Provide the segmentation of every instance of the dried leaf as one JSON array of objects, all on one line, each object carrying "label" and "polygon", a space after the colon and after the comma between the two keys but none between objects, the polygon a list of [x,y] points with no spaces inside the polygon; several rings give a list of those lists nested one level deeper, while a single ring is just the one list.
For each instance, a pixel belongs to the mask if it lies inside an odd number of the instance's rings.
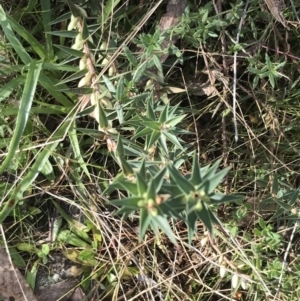
[{"label": "dried leaf", "polygon": [[[180,17],[184,12],[185,9],[187,5],[187,0],[169,0],[168,3],[167,7],[167,11],[162,17],[159,23],[158,28],[163,32],[164,32],[175,26],[179,23],[180,19]],[[168,38],[163,41],[161,46],[163,50],[169,46],[171,44],[174,44],[175,44],[178,38],[175,34],[172,38],[172,39],[171,43],[170,42]],[[167,59],[168,55],[168,53],[160,57],[160,62],[163,63]]]},{"label": "dried leaf", "polygon": [[189,86],[188,89],[190,93],[197,96],[201,96],[205,95],[208,96],[212,95],[216,92],[216,88],[208,82],[198,85],[194,85],[194,84]]},{"label": "dried leaf", "polygon": [[182,93],[186,92],[186,90],[182,88],[170,86],[166,87],[165,87],[160,90],[160,92],[166,93],[169,94],[173,94]]},{"label": "dried leaf", "polygon": [[1,282],[0,291],[0,299],[4,301],[8,301],[12,300],[17,301],[37,301],[37,300],[28,284],[18,269],[15,269],[13,265],[11,265],[11,261],[9,256],[4,248],[0,248],[0,284]]},{"label": "dried leaf", "polygon": [[286,21],[284,17],[283,18],[283,13],[282,13],[286,6],[283,0],[265,0],[265,2],[267,5],[271,13],[276,20],[282,24],[285,28],[289,29],[290,28],[286,25]]}]

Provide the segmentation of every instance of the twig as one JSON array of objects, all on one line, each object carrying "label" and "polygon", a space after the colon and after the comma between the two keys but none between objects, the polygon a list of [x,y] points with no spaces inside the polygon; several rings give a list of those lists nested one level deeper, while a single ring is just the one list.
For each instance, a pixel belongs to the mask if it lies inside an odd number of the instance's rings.
[{"label": "twig", "polygon": [[[234,68],[233,73],[234,71],[233,86],[233,115],[234,123],[235,139],[236,143],[238,140],[238,131],[237,127],[236,108],[236,96],[237,76],[237,69],[236,71],[237,63],[237,50],[234,54]],[[238,44],[241,30],[247,10],[249,2],[249,0],[247,0],[245,5],[241,20],[240,21],[237,34],[236,40],[235,44]]]},{"label": "twig", "polygon": [[[228,155],[227,146],[226,123],[226,119],[223,115],[222,118],[222,132],[221,136],[222,142],[222,148],[223,166],[226,167],[228,166]],[[227,49],[227,45],[226,40],[225,33],[223,30],[221,37],[222,56],[223,72],[226,78],[228,77],[228,68],[226,56]],[[215,9],[217,14],[219,14],[221,19],[222,7],[222,5],[221,0],[217,0],[217,1],[216,5],[214,2]],[[225,192],[228,193],[228,175],[226,175],[224,182]],[[227,98],[226,94],[228,90],[228,85],[223,84],[223,94],[224,98]]]},{"label": "twig", "polygon": [[300,22],[300,21],[297,13],[295,7],[294,2],[291,0],[290,1],[291,5],[294,13],[298,22],[299,24]]},{"label": "twig", "polygon": [[[276,299],[279,294],[283,278],[285,268],[287,264],[287,259],[289,252],[291,248],[293,239],[299,224],[300,223],[296,222],[293,228],[293,230],[291,234],[289,242],[284,255],[281,272],[279,279],[279,280],[276,293],[273,300],[277,300]],[[300,217],[300,210],[298,213],[298,217]]]}]

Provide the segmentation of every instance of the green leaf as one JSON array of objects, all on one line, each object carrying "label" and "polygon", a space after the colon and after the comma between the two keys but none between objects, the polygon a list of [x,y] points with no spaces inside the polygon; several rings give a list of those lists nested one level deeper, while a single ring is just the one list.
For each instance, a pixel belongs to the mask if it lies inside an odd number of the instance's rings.
[{"label": "green leaf", "polygon": [[146,117],[150,120],[156,120],[156,117],[154,111],[153,94],[152,92],[149,96],[148,103],[147,101],[147,106]]},{"label": "green leaf", "polygon": [[153,130],[158,131],[161,129],[161,123],[156,121],[145,121],[144,119],[143,124]]},{"label": "green leaf", "polygon": [[91,249],[91,245],[90,245],[81,239],[76,235],[69,230],[62,230],[64,231],[60,231],[57,238],[59,242],[67,243],[68,244],[78,247],[82,248]]},{"label": "green leaf", "polygon": [[124,47],[124,52],[129,62],[135,67],[137,67],[138,63],[134,56],[127,46],[125,44]]},{"label": "green leaf", "polygon": [[123,124],[124,122],[124,113],[123,108],[120,103],[120,102],[117,101],[115,105],[115,106],[117,113],[118,119],[120,124]]},{"label": "green leaf", "polygon": [[61,208],[57,202],[53,201],[53,203],[55,207],[58,211],[61,216],[66,220],[68,224],[70,229],[79,237],[88,242],[91,243],[91,241],[88,234],[86,232],[88,231],[87,227],[78,221],[73,219]]},{"label": "green leaf", "polygon": [[87,72],[87,70],[81,70],[79,71],[74,73],[64,79],[59,81],[55,86],[59,91],[66,91],[60,89],[70,89],[63,84],[65,84],[72,81],[79,79],[81,79]]},{"label": "green leaf", "polygon": [[203,181],[210,180],[215,177],[215,174],[217,170],[219,167],[220,163],[222,159],[220,159],[216,161],[213,165],[214,166],[209,167],[209,165],[204,175],[203,176]]},{"label": "green leaf", "polygon": [[22,44],[17,38],[13,32],[6,15],[3,9],[2,5],[0,5],[0,24],[3,30],[6,37],[10,43],[13,48],[16,52],[25,65],[29,64],[31,62],[31,58],[22,45]]},{"label": "green leaf", "polygon": [[[74,30],[70,31],[66,30],[63,30],[59,31],[50,31],[45,33],[50,34],[54,36],[64,37],[71,38],[76,38],[76,36],[77,36],[79,32]],[[70,48],[68,47],[64,47],[60,45],[56,45],[64,48]]]},{"label": "green leaf", "polygon": [[117,6],[120,1],[121,0],[108,0],[105,5],[103,12],[103,14],[101,14],[101,20],[100,24],[106,24],[107,20],[108,22],[109,17],[114,15],[116,6]]},{"label": "green leaf", "polygon": [[116,91],[116,100],[121,101],[122,101],[124,93],[124,78],[125,77],[121,76],[118,82],[117,88]]},{"label": "green leaf", "polygon": [[46,32],[51,31],[51,24],[50,26],[51,20],[51,15],[52,17],[51,10],[51,5],[50,0],[42,0],[41,3],[42,12],[41,10],[42,17],[43,29],[44,33],[45,31],[46,40],[46,49],[47,57],[52,59],[53,55],[53,48],[52,37],[48,34]]},{"label": "green leaf", "polygon": [[[19,76],[9,81],[6,85],[1,87],[0,92],[0,102],[1,102],[10,96],[11,94],[14,90],[15,89],[22,84],[24,84],[25,80],[25,77],[23,76]],[[1,112],[4,117],[5,115],[2,110]]]},{"label": "green leaf", "polygon": [[151,217],[147,209],[146,208],[142,208],[140,211],[139,228],[139,241],[143,241],[142,240],[148,228],[151,221]]},{"label": "green leaf", "polygon": [[[44,165],[42,169],[41,168],[41,172],[50,182],[54,182],[55,178],[55,176],[54,172],[53,167],[49,160],[47,160]],[[32,151],[36,154],[37,154],[37,151],[36,150]]]},{"label": "green leaf", "polygon": [[151,200],[155,201],[156,199],[157,194],[156,193],[156,185],[154,184],[156,184],[152,179],[148,185],[147,192],[147,200]]},{"label": "green leaf", "polygon": [[273,176],[272,192],[273,194],[277,194],[279,189],[277,188],[279,188],[278,185],[278,177],[276,173],[274,171]]},{"label": "green leaf", "polygon": [[177,245],[177,242],[173,232],[169,224],[167,219],[164,217],[160,215],[159,215],[152,217],[151,224],[151,225],[155,224],[160,227],[170,240],[174,245]]},{"label": "green leaf", "polygon": [[109,126],[109,122],[106,115],[104,110],[102,106],[99,103],[97,104],[99,109],[98,112],[99,110],[99,116],[97,120],[99,120],[99,127],[100,127],[99,129],[103,130],[107,130]]},{"label": "green leaf", "polygon": [[196,213],[199,218],[204,224],[208,230],[209,232],[213,234],[213,225],[210,216],[209,212],[210,210],[204,202],[201,210],[197,210]]},{"label": "green leaf", "polygon": [[92,180],[90,174],[86,165],[86,163],[82,156],[81,151],[80,145],[79,144],[78,137],[76,129],[76,125],[77,124],[73,123],[69,131],[69,136],[73,151],[74,155],[74,158],[76,161],[80,166],[91,182]]},{"label": "green leaf", "polygon": [[18,252],[15,248],[11,247],[12,248],[9,248],[10,255],[12,259],[13,264],[20,268],[24,268],[26,267],[26,263],[23,258]]},{"label": "green leaf", "polygon": [[73,107],[73,103],[62,93],[56,90],[55,86],[57,82],[53,82],[53,80],[49,77],[42,71],[40,74],[39,81],[42,86],[59,102],[65,107]]},{"label": "green leaf", "polygon": [[225,168],[214,175],[213,177],[209,177],[209,179],[203,179],[203,183],[199,186],[199,189],[203,189],[206,193],[207,194],[211,194],[215,189],[221,182],[227,174],[230,169],[230,167],[227,167]]},{"label": "green leaf", "polygon": [[54,218],[52,232],[51,238],[51,242],[56,242],[58,234],[61,229],[62,224],[63,220],[62,216],[60,215],[58,215],[58,216]]},{"label": "green leaf", "polygon": [[167,147],[166,137],[165,135],[161,135],[159,138],[158,143],[160,147],[160,151],[164,154],[163,155],[168,157],[169,153],[168,146]]},{"label": "green leaf", "polygon": [[182,121],[186,116],[187,115],[180,115],[182,116],[175,117],[166,121],[165,124],[171,127],[173,127]]},{"label": "green leaf", "polygon": [[146,146],[147,151],[159,138],[161,134],[160,131],[153,131]]},{"label": "green leaf", "polygon": [[290,212],[292,208],[292,206],[288,204],[285,203],[285,202],[278,200],[280,199],[274,198],[274,201],[282,208],[287,212]]},{"label": "green leaf", "polygon": [[[52,63],[47,62],[45,63],[44,64],[44,70],[59,71],[76,72],[78,71],[78,66],[73,65],[73,66],[65,64],[68,63],[64,61],[58,64],[50,62]],[[78,58],[73,58],[73,60],[76,60]]]},{"label": "green leaf", "polygon": [[62,46],[60,45],[54,44],[55,47],[63,51],[69,55],[74,57],[81,58],[83,57],[84,53],[81,51],[73,49],[69,47]]},{"label": "green leaf", "polygon": [[271,70],[273,66],[270,60],[270,58],[267,53],[265,53],[265,57],[266,63],[268,67],[269,70]]},{"label": "green leaf", "polygon": [[220,204],[228,202],[236,202],[242,200],[244,197],[240,195],[227,195],[215,193],[209,196],[212,204]]},{"label": "green leaf", "polygon": [[10,197],[0,212],[0,224],[2,223],[15,207],[18,203],[23,197],[23,194],[33,182],[39,174],[49,157],[59,144],[60,140],[64,135],[71,122],[73,122],[73,118],[68,118],[70,119],[66,119],[59,129],[54,133],[48,141],[47,147],[44,148],[39,154],[35,156],[36,158],[30,169],[26,175],[25,175],[14,189]]},{"label": "green leaf", "polygon": [[190,179],[192,184],[195,186],[199,185],[200,184],[202,180],[200,168],[197,155],[195,151],[193,157],[193,162],[192,171]]},{"label": "green leaf", "polygon": [[50,248],[48,244],[42,244],[42,248],[41,251],[42,251],[44,255],[48,255],[50,251]]},{"label": "green leaf", "polygon": [[137,83],[140,79],[144,74],[148,66],[148,62],[146,61],[142,63],[141,63],[136,70],[133,75],[133,79],[132,77],[133,82]]},{"label": "green leaf", "polygon": [[23,251],[30,253],[35,253],[36,255],[39,251],[39,249],[34,245],[30,243],[20,242],[22,243],[18,243],[16,246],[18,250]]},{"label": "green leaf", "polygon": [[189,243],[191,243],[194,236],[197,230],[197,223],[198,217],[196,213],[196,211],[192,211],[186,218],[186,222],[188,229],[188,239]]},{"label": "green leaf", "polygon": [[116,90],[114,85],[110,79],[110,78],[104,75],[103,74],[102,78],[104,82],[105,83],[107,88],[109,91],[110,92],[114,94],[116,93]]},{"label": "green leaf", "polygon": [[140,201],[143,201],[144,199],[143,197],[137,196],[136,197],[132,197],[119,200],[112,200],[110,203],[114,205],[126,207],[127,209],[133,211],[131,210],[136,210],[141,207],[138,205]]},{"label": "green leaf", "polygon": [[163,73],[163,69],[159,58],[155,55],[153,55],[152,60],[154,63],[156,67],[159,71],[159,72]]},{"label": "green leaf", "polygon": [[139,175],[144,179],[146,179],[148,170],[146,168],[145,160],[143,160],[140,166],[140,168],[138,172]]},{"label": "green leaf", "polygon": [[179,148],[183,150],[183,147],[182,146],[175,135],[169,132],[164,131],[163,134],[163,135],[167,137],[169,141],[170,141]]},{"label": "green leaf", "polygon": [[[23,39],[29,43],[32,48],[39,57],[44,60],[47,59],[48,55],[45,47],[39,43],[37,39],[29,32],[22,26],[19,23],[9,16],[7,16],[7,20],[8,20],[10,25],[14,31],[18,33]],[[50,15],[49,12],[48,15]],[[44,1],[47,2],[49,1]]]},{"label": "green leaf", "polygon": [[144,137],[150,135],[153,131],[149,128],[144,128],[146,129],[142,129],[135,134],[132,139],[137,139],[135,138]]},{"label": "green leaf", "polygon": [[147,184],[145,180],[140,174],[141,173],[137,173],[136,176],[136,183],[138,188],[138,192],[139,196],[143,197],[143,195],[147,192],[148,186],[147,188]]},{"label": "green leaf", "polygon": [[159,120],[160,123],[162,124],[166,123],[167,119],[168,121],[169,115],[169,104],[165,105],[162,112],[161,113]]},{"label": "green leaf", "polygon": [[122,136],[118,135],[117,146],[117,155],[120,156],[120,155],[123,156],[125,155],[125,153],[121,137]]},{"label": "green leaf", "polygon": [[74,1],[68,0],[67,0],[68,5],[73,16],[76,17],[80,17],[81,15],[80,11],[76,5],[76,4],[72,2]]},{"label": "green leaf", "polygon": [[37,269],[36,265],[33,265],[32,269],[30,270],[32,271],[27,271],[26,276],[26,281],[29,285],[32,290],[36,289],[35,288],[36,279],[37,273]]},{"label": "green leaf", "polygon": [[165,167],[161,169],[155,176],[152,180],[152,181],[154,184],[155,188],[155,192],[158,193],[160,190],[163,184],[165,175],[166,173],[166,169]]},{"label": "green leaf", "polygon": [[28,118],[32,104],[37,84],[40,73],[42,69],[42,62],[31,61],[33,62],[30,64],[21,101],[15,131],[10,144],[8,153],[5,159],[0,168],[0,174],[4,172],[4,171],[10,163],[13,158],[14,157],[23,134]]},{"label": "green leaf", "polygon": [[69,12],[66,13],[60,16],[51,22],[50,21],[50,25],[54,25],[60,23],[61,23],[70,19],[71,17],[71,13]]},{"label": "green leaf", "polygon": [[90,266],[96,266],[97,264],[97,260],[95,258],[96,255],[94,251],[89,249],[85,249],[80,252],[77,258],[79,260],[85,265]]},{"label": "green leaf", "polygon": [[121,169],[122,167],[122,172],[123,172],[125,176],[130,176],[134,174],[133,170],[129,163],[128,162],[123,156],[120,156],[118,157],[119,159],[121,167],[120,165]]},{"label": "green leaf", "polygon": [[82,25],[83,26],[82,33],[82,39],[84,40],[88,39],[90,35],[88,29],[87,24],[85,18],[83,18]]},{"label": "green leaf", "polygon": [[169,164],[168,167],[169,172],[172,179],[178,186],[178,187],[182,192],[184,195],[188,195],[195,190],[193,185],[185,178],[180,174],[178,170],[175,169],[173,165]]},{"label": "green leaf", "polygon": [[253,81],[253,88],[254,90],[257,86],[259,81],[259,77],[257,76],[256,75]]},{"label": "green leaf", "polygon": [[[71,88],[66,88],[64,84],[62,87],[58,86],[57,87],[57,91],[62,92],[68,92],[74,94],[84,95],[88,95],[94,92],[94,89],[92,88],[85,87],[75,88],[69,89]],[[84,114],[82,113],[84,111],[79,112],[78,117],[81,116],[85,116],[94,111],[95,106],[92,106],[88,108],[92,108],[90,112],[84,115]],[[81,112],[83,115],[79,115],[81,114]]]},{"label": "green leaf", "polygon": [[264,229],[266,228],[266,224],[264,220],[260,217],[259,216],[258,222],[261,228]]},{"label": "green leaf", "polygon": [[292,191],[290,196],[289,197],[289,205],[293,206],[296,202],[298,199],[299,194],[299,190],[296,190]]}]

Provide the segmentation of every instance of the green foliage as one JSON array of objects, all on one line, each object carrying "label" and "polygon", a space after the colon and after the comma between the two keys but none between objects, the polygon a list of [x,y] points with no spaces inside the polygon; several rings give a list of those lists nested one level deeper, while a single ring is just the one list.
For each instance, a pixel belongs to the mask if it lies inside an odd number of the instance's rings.
[{"label": "green foliage", "polygon": [[[215,188],[221,183],[229,168],[216,172],[220,162],[216,162],[213,166],[207,166],[201,169],[198,163],[196,155],[194,155],[193,162],[193,168],[190,175],[183,177],[171,162],[149,178],[146,167],[145,160],[141,165],[139,170],[135,173],[132,169],[121,175],[113,182],[113,186],[122,190],[126,190],[128,194],[128,198],[112,201],[113,204],[122,206],[118,213],[122,214],[126,217],[138,210],[140,213],[140,240],[144,235],[149,226],[158,234],[158,230],[160,227],[175,244],[175,238],[168,223],[168,219],[172,217],[184,220],[188,228],[190,243],[197,230],[197,220],[200,219],[209,230],[213,233],[213,223],[220,223],[211,209],[214,205],[218,205],[225,202],[238,200],[239,196],[232,196],[215,193]],[[167,192],[167,199],[163,201],[161,195]],[[165,180],[169,177],[169,181]]]},{"label": "green foliage", "polygon": [[[62,250],[68,259],[81,265],[82,288],[89,293],[94,281],[102,285],[94,294],[103,299],[118,299],[121,293],[121,281],[141,282],[141,288],[136,288],[135,295],[154,293],[167,300],[176,298],[202,300],[219,298],[230,299],[241,291],[245,300],[265,300],[267,295],[274,297],[281,277],[281,300],[298,300],[299,262],[292,252],[296,241],[291,240],[292,249],[288,249],[289,234],[281,231],[281,227],[297,229],[299,218],[298,209],[299,104],[298,29],[290,29],[288,40],[282,42],[286,27],[270,22],[272,15],[266,11],[260,12],[262,3],[251,2],[240,33],[238,27],[244,11],[244,2],[221,3],[222,11],[216,12],[219,3],[210,1],[199,4],[191,1],[173,27],[163,32],[159,29],[164,7],[160,1],[138,5],[130,1],[62,1],[52,8],[52,2],[43,0],[17,4],[12,7],[0,6],[0,39],[0,105],[1,191],[0,223],[5,224],[5,237],[1,238],[11,247],[11,256],[18,266],[27,267],[26,280],[34,288],[40,263],[46,264],[53,251]],[[237,87],[240,140],[236,145],[231,143],[233,135],[231,113],[232,56],[238,52]],[[49,233],[43,227],[48,221],[48,206],[59,211],[59,218],[53,226],[52,240],[40,242]],[[293,263],[286,269],[282,253],[288,250]],[[63,207],[76,207],[81,213],[75,217]],[[292,8],[282,11],[284,18],[293,19]],[[179,279],[175,286],[166,279]],[[239,32],[240,44],[234,43]],[[286,43],[290,51],[282,50]]]},{"label": "green foliage", "polygon": [[265,65],[260,69],[252,68],[254,67],[249,67],[249,71],[257,76],[255,76],[253,82],[253,86],[254,90],[258,85],[259,79],[267,77],[273,89],[274,87],[275,89],[275,79],[283,76],[287,78],[286,76],[279,72],[278,71],[278,70],[283,68],[286,63],[287,62],[276,63],[278,64],[273,64],[270,60],[270,58],[266,52],[265,59]]}]

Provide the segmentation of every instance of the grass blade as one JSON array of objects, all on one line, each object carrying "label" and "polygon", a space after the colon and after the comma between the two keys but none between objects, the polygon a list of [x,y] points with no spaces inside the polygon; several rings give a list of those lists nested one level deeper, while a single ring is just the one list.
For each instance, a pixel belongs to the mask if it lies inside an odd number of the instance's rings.
[{"label": "grass blade", "polygon": [[9,148],[9,151],[5,159],[0,168],[0,174],[5,170],[15,155],[24,130],[28,119],[29,114],[32,104],[38,80],[42,67],[42,62],[32,61],[29,67],[29,69],[20,105],[20,107],[17,119],[16,126]]},{"label": "grass blade", "polygon": [[47,54],[45,50],[45,47],[41,45],[33,35],[17,22],[11,17],[9,16],[7,16],[7,21],[8,19],[9,24],[15,32],[16,32],[25,40],[29,43],[34,51],[38,54],[41,59],[45,59],[47,58]]},{"label": "grass blade", "polygon": [[47,53],[48,58],[52,58],[53,56],[53,46],[52,39],[51,35],[46,32],[52,31],[51,30],[51,5],[49,0],[41,0],[40,3],[41,3],[42,13],[42,21],[45,34],[46,37]]},{"label": "grass blade", "polygon": [[1,102],[10,96],[10,95],[16,87],[24,83],[25,79],[24,76],[20,76],[13,79],[4,86],[1,87],[0,94],[0,102]]},{"label": "grass blade", "polygon": [[90,180],[91,180],[91,177],[81,153],[79,143],[75,124],[72,124],[74,125],[70,128],[69,133],[70,142],[71,142],[74,154],[74,158],[81,167],[82,169]]},{"label": "grass blade", "polygon": [[10,43],[21,59],[26,65],[30,63],[31,59],[31,58],[15,35],[8,21],[7,17],[3,8],[1,4],[0,6],[0,24],[4,32],[7,39],[8,39]]},{"label": "grass blade", "polygon": [[52,137],[50,140],[51,144],[50,144],[42,151],[38,154],[28,173],[24,176],[20,182],[15,188],[11,196],[3,208],[0,213],[0,225],[16,206],[23,196],[23,194],[34,181],[39,174],[46,163],[47,163],[50,156],[58,146],[61,140],[60,140],[65,134],[73,121],[72,117],[67,120],[65,120],[61,127]]}]

